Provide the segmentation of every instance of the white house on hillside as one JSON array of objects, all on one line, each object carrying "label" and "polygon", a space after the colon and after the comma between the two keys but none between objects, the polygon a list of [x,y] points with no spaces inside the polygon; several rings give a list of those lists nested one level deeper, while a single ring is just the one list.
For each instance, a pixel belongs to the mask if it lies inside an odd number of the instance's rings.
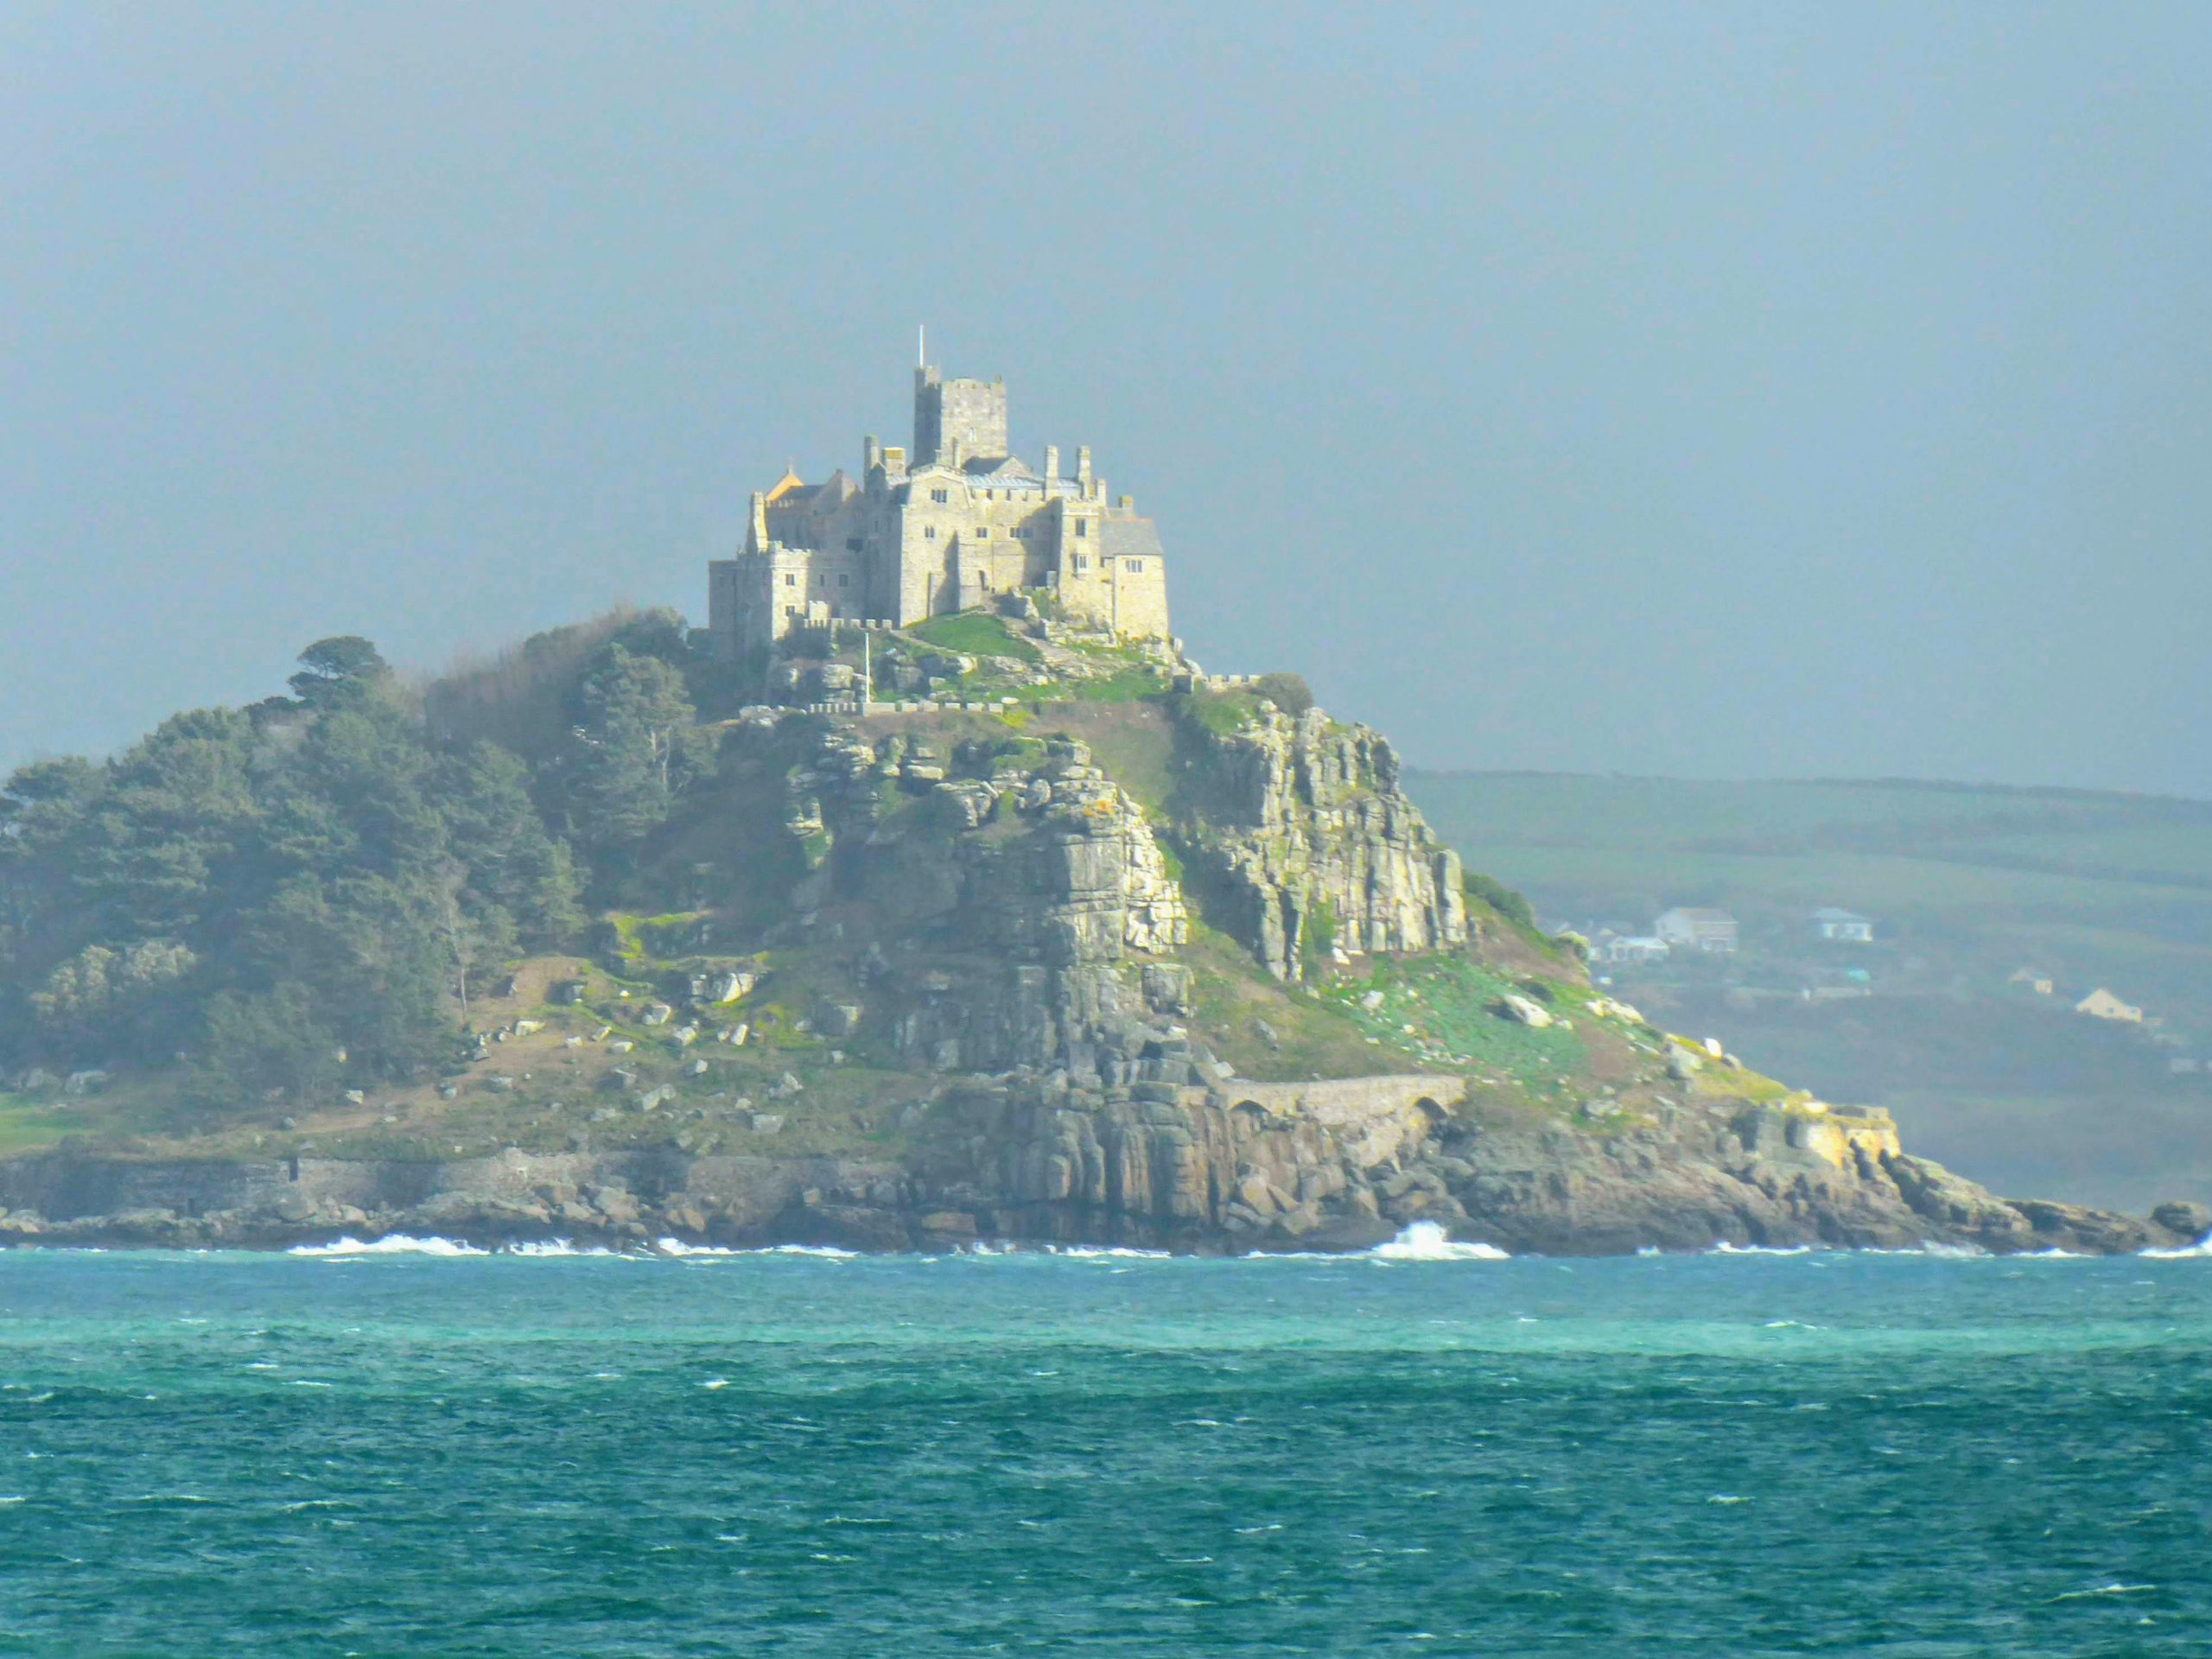
[{"label": "white house on hillside", "polygon": [[1677,907],[1665,912],[1656,919],[1654,934],[1670,947],[1694,949],[1712,953],[1732,953],[1738,947],[1738,927],[1736,918],[1722,910],[1703,907]]},{"label": "white house on hillside", "polygon": [[1868,943],[1873,938],[1872,918],[1845,909],[1825,906],[1811,912],[1810,921],[1815,936],[1823,942]]},{"label": "white house on hillside", "polygon": [[1614,964],[1637,963],[1662,961],[1670,954],[1671,948],[1666,941],[1655,936],[1620,936],[1607,941],[1604,950],[1605,960]]},{"label": "white house on hillside", "polygon": [[2142,1007],[2123,1002],[2107,988],[2100,987],[2075,1005],[2075,1012],[2092,1017],[2121,1023],[2141,1024],[2145,1020]]}]

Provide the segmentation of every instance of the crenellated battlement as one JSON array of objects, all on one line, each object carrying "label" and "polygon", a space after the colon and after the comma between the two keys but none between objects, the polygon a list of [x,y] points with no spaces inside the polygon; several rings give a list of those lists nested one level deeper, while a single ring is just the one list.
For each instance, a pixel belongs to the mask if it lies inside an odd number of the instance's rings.
[{"label": "crenellated battlement", "polygon": [[999,595],[1027,590],[1052,594],[1064,615],[1088,621],[1121,639],[1168,639],[1166,557],[1156,529],[1126,495],[1112,498],[1085,445],[1077,448],[1073,474],[1063,474],[1059,446],[1046,446],[1039,469],[1012,454],[1005,381],[948,378],[926,363],[915,370],[913,443],[911,451],[865,437],[858,480],[840,470],[811,485],[793,472],[751,497],[744,548],[737,556],[710,563],[709,632],[726,660],[741,660],[788,636],[792,629],[836,620],[886,619],[899,626],[995,603]]}]

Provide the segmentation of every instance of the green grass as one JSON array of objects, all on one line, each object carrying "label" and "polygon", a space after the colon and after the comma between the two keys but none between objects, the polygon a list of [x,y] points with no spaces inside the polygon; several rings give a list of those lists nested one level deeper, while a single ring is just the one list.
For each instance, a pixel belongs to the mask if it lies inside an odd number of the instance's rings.
[{"label": "green grass", "polygon": [[1166,675],[1152,665],[1135,665],[1118,671],[1104,679],[1058,679],[1046,686],[1026,686],[1016,688],[1014,694],[1042,705],[1066,702],[1093,703],[1126,703],[1160,696],[1167,688]]},{"label": "green grass", "polygon": [[1207,731],[1224,737],[1257,722],[1258,697],[1239,691],[1197,691],[1184,699],[1181,705],[1185,712]]},{"label": "green grass", "polygon": [[49,1102],[0,1093],[0,1157],[15,1155],[47,1147],[72,1134],[83,1132],[87,1127],[84,1114]]},{"label": "green grass", "polygon": [[1242,946],[1201,924],[1192,923],[1191,943],[1183,956],[1196,972],[1196,1003],[1192,1025],[1239,1076],[1262,1081],[1291,1081],[1315,1077],[1346,1077],[1402,1067],[1402,1060],[1380,1065],[1376,1049],[1365,1044],[1363,1029],[1340,1004],[1281,985],[1257,966]]},{"label": "green grass", "polygon": [[1157,705],[1109,705],[1079,703],[1058,706],[1039,715],[1030,728],[1033,735],[1046,736],[1063,733],[1088,743],[1098,765],[1155,817],[1166,812],[1176,782],[1174,734],[1163,710]]},{"label": "green grass", "polygon": [[[1346,1012],[1385,1052],[1393,1051],[1427,1069],[1461,1071],[1480,1080],[1509,1082],[1535,1097],[1548,1096],[1578,1078],[1585,1068],[1588,1051],[1581,1033],[1568,1027],[1587,1020],[1587,992],[1567,982],[1519,980],[1464,956],[1440,955],[1377,961],[1371,978],[1340,982],[1329,988],[1325,998]],[[1533,996],[1566,1022],[1539,1030],[1498,1014],[1499,1001],[1508,993]],[[1368,994],[1380,991],[1382,1001],[1372,1010],[1361,1006]]]},{"label": "green grass", "polygon": [[1029,664],[1043,660],[1035,645],[1014,634],[1001,619],[984,612],[972,611],[937,617],[904,631],[928,645],[967,655],[1009,657]]}]

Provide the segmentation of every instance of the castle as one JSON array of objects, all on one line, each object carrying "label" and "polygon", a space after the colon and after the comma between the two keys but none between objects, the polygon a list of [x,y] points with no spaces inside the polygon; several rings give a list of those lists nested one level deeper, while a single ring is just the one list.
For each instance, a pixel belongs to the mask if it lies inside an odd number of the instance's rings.
[{"label": "castle", "polygon": [[1062,619],[1136,640],[1169,637],[1164,556],[1153,521],[1135,513],[1130,496],[1111,499],[1086,447],[1077,449],[1074,477],[1061,476],[1059,449],[1046,446],[1041,474],[1011,454],[1004,380],[945,379],[937,366],[916,368],[912,452],[866,438],[859,483],[840,470],[813,486],[788,473],[772,490],[753,493],[743,553],[709,563],[709,632],[726,660],[747,661],[797,629],[846,619],[906,626],[935,616],[995,603],[995,596],[1031,588],[1051,595]]}]

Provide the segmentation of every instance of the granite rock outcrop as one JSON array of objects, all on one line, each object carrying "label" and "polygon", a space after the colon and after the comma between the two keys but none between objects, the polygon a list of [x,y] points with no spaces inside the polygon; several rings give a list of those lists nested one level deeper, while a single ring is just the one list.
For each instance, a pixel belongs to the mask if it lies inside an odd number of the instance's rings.
[{"label": "granite rock outcrop", "polygon": [[1400,785],[1398,756],[1386,739],[1365,726],[1338,724],[1317,708],[1293,716],[1262,701],[1249,723],[1203,739],[1210,750],[1190,789],[1194,858],[1223,895],[1232,929],[1275,977],[1294,982],[1306,977],[1313,955],[1391,953],[1447,949],[1465,943],[1466,928],[1459,855],[1438,842]]},{"label": "granite rock outcrop", "polygon": [[2170,1205],[2149,1220],[2039,1201],[2000,1199],[1932,1163],[1898,1152],[1835,1164],[1772,1133],[1771,1113],[1683,1109],[1630,1133],[1594,1136],[1555,1124],[1503,1124],[1462,1112],[1459,1079],[1412,1075],[1298,1084],[1169,1083],[1174,1057],[1154,1054],[1134,1083],[1090,1091],[1056,1076],[958,1079],[912,1108],[917,1128],[899,1156],[690,1156],[670,1148],[605,1154],[524,1154],[431,1162],[329,1159],[149,1161],[67,1154],[0,1162],[0,1243],[276,1247],[346,1236],[434,1235],[486,1245],[550,1238],[645,1247],[667,1240],[745,1247],[803,1241],[861,1249],[944,1249],[977,1240],[1142,1246],[1199,1252],[1368,1248],[1419,1222],[1516,1253],[1588,1255],[1737,1246],[2114,1253],[2193,1246],[2204,1236],[2198,1206]]}]

